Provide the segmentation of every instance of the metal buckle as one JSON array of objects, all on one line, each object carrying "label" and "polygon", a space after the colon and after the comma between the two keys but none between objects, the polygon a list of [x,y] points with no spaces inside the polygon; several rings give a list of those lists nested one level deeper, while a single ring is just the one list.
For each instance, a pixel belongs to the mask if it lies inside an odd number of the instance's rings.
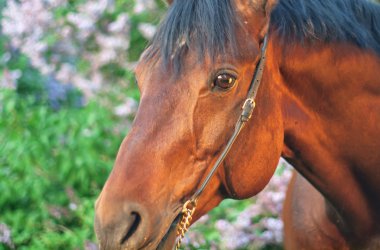
[{"label": "metal buckle", "polygon": [[251,98],[247,98],[249,99],[246,99],[242,107],[242,111],[243,110],[241,115],[241,119],[243,122],[247,122],[251,117],[254,109],[256,105],[255,100]]}]

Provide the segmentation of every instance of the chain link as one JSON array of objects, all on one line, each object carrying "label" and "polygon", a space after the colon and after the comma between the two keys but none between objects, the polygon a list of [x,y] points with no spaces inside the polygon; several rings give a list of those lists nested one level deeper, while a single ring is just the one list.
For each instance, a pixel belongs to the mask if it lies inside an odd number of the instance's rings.
[{"label": "chain link", "polygon": [[192,217],[195,211],[197,203],[197,200],[188,200],[184,205],[182,209],[182,217],[180,223],[178,224],[177,231],[177,238],[178,236],[177,242],[174,250],[178,250],[180,247],[183,239],[190,226],[192,219]]}]

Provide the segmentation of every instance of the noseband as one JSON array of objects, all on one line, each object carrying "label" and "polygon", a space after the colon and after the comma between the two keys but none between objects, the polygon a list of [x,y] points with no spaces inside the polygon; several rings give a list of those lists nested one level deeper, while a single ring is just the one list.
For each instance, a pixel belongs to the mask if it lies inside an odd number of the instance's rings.
[{"label": "noseband", "polygon": [[175,248],[177,250],[180,246],[186,232],[187,232],[197,205],[198,200],[200,196],[206,187],[218,168],[221,164],[229,152],[237,137],[245,125],[250,119],[256,105],[255,100],[262,78],[266,60],[266,52],[268,40],[267,34],[264,38],[263,44],[261,50],[261,56],[257,66],[253,77],[251,82],[247,97],[242,107],[242,112],[235,126],[234,132],[217,160],[211,170],[202,184],[199,188],[183,206],[182,211],[182,218],[177,228],[177,235],[178,239]]}]

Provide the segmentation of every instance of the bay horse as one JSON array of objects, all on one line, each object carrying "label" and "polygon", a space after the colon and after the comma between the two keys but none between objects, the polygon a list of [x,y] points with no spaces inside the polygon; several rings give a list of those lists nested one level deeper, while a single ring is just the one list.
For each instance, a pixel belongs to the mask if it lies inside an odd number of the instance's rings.
[{"label": "bay horse", "polygon": [[270,179],[281,156],[291,163],[297,171],[289,187],[283,218],[285,223],[285,248],[290,249],[380,249],[380,7],[372,1],[360,0],[174,0],[150,45],[143,54],[135,71],[141,95],[141,102],[131,130],[122,143],[113,169],[96,203],[95,229],[101,249],[172,249],[175,243],[177,225],[183,204],[194,194],[208,174],[232,134],[257,66],[261,60],[263,43],[267,41],[265,69],[252,118],[242,130],[231,150],[199,198],[194,216],[194,221],[216,206],[225,198],[244,199],[253,196],[262,190]]}]

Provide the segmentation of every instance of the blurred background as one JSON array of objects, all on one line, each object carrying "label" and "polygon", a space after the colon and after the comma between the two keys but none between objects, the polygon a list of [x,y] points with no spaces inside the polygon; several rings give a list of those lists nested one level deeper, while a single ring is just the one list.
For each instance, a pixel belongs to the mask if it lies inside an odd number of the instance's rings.
[{"label": "blurred background", "polygon": [[[97,246],[93,228],[94,202],[112,167],[119,146],[129,129],[139,102],[139,93],[135,84],[132,70],[141,53],[154,34],[157,24],[167,8],[163,1],[154,0],[0,0],[0,249],[77,249],[96,250]],[[193,226],[185,241],[185,249],[282,249],[282,223],[279,216],[286,186],[291,172],[281,161],[278,171],[265,191],[255,198],[243,201],[227,200]]]}]

